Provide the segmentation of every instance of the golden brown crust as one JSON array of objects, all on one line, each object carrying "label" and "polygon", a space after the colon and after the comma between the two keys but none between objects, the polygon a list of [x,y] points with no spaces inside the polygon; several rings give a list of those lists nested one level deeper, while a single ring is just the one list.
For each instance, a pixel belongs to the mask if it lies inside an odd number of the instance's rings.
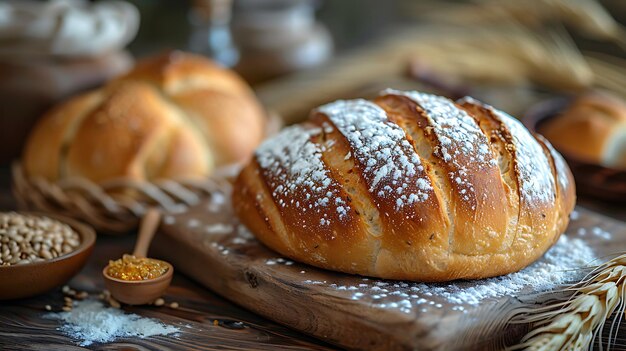
[{"label": "golden brown crust", "polygon": [[261,143],[266,120],[258,117],[263,115],[260,105],[248,95],[239,95],[211,89],[202,90],[188,90],[172,97],[172,101],[176,103],[205,137],[211,148],[220,152],[214,154],[215,162],[220,165],[227,164],[235,161],[244,161],[250,158],[252,151]]},{"label": "golden brown crust", "polygon": [[374,103],[363,100],[341,101],[322,106],[313,113],[309,121],[286,129],[277,137],[264,143],[236,181],[233,199],[236,214],[267,246],[290,258],[327,269],[385,278],[433,281],[490,277],[517,271],[540,257],[556,240],[566,227],[575,196],[572,177],[562,159],[546,141],[536,139],[516,121],[499,111],[470,99],[455,103],[442,98],[411,92],[385,91]]},{"label": "golden brown crust", "polygon": [[557,117],[550,119],[540,126],[540,132],[565,154],[584,161],[620,168],[626,169],[626,103],[620,99],[606,94],[591,93],[575,99],[571,105]]},{"label": "golden brown crust", "polygon": [[27,176],[40,176],[54,181],[67,177],[85,177],[96,182],[123,177],[138,181],[159,179],[194,178],[205,177],[216,166],[245,161],[262,139],[265,121],[263,112],[247,84],[232,72],[224,69],[199,56],[181,53],[172,53],[140,61],[132,71],[97,90],[76,97],[52,110],[42,118],[29,137],[22,157]]},{"label": "golden brown crust", "polygon": [[46,117],[41,119],[29,136],[25,146],[23,157],[23,165],[27,174],[35,174],[50,180],[57,180],[60,176],[60,169],[59,165],[63,162],[62,157],[66,144],[73,134],[75,126],[93,109],[102,101],[103,97],[99,92],[91,92],[70,100],[54,108],[47,113]]},{"label": "golden brown crust", "polygon": [[220,66],[204,57],[177,51],[147,58],[138,62],[134,69],[115,81],[121,81],[136,80],[146,82],[161,88],[167,95],[175,95],[183,91],[201,89],[229,92],[235,95],[252,94],[250,87],[235,73]]}]

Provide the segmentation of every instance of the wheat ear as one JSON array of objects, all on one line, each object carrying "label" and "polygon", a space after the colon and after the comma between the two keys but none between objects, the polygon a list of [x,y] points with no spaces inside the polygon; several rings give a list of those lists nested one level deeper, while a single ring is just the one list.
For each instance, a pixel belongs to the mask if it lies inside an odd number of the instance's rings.
[{"label": "wheat ear", "polygon": [[601,335],[606,323],[612,315],[616,314],[611,325],[607,345],[609,349],[625,311],[626,283],[626,254],[610,260],[596,268],[579,283],[565,289],[571,293],[570,297],[565,300],[555,300],[547,306],[534,309],[528,308],[519,311],[518,315],[512,319],[510,323],[531,324],[536,328],[530,332],[516,345],[506,349],[510,350],[534,350],[538,351],[559,350],[588,350],[592,348],[597,338],[602,349]]}]

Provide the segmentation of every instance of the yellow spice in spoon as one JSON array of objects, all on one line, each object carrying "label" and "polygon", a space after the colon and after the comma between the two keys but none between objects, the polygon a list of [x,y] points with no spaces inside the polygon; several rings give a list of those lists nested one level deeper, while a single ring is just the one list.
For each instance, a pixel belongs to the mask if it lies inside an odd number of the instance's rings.
[{"label": "yellow spice in spoon", "polygon": [[166,273],[169,267],[163,261],[147,258],[141,258],[131,255],[126,254],[120,259],[110,261],[107,271],[107,275],[113,278],[129,281],[136,281],[152,279],[156,278]]}]

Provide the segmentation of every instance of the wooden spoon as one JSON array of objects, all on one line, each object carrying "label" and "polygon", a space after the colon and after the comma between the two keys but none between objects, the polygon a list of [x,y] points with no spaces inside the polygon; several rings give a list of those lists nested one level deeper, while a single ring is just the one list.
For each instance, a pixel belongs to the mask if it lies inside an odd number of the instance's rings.
[{"label": "wooden spoon", "polygon": [[[167,265],[168,269],[163,275],[152,279],[131,281],[132,280],[124,280],[112,277],[107,274],[109,265],[103,269],[102,274],[107,288],[115,299],[121,302],[132,305],[138,305],[151,303],[162,295],[169,286],[173,276],[173,266],[168,262],[159,260]],[[143,218],[137,241],[133,253],[135,257],[145,258],[151,242],[160,222],[160,212],[155,209],[149,209]]]}]

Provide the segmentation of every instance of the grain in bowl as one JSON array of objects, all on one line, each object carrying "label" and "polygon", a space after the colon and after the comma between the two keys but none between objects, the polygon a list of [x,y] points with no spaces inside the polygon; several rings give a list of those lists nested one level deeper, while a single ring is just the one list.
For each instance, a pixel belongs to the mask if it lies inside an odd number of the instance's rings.
[{"label": "grain in bowl", "polygon": [[69,226],[57,220],[41,216],[10,212],[8,213],[0,213],[0,266],[7,266],[25,264],[53,259],[70,253],[78,248],[81,242],[80,235]]}]

